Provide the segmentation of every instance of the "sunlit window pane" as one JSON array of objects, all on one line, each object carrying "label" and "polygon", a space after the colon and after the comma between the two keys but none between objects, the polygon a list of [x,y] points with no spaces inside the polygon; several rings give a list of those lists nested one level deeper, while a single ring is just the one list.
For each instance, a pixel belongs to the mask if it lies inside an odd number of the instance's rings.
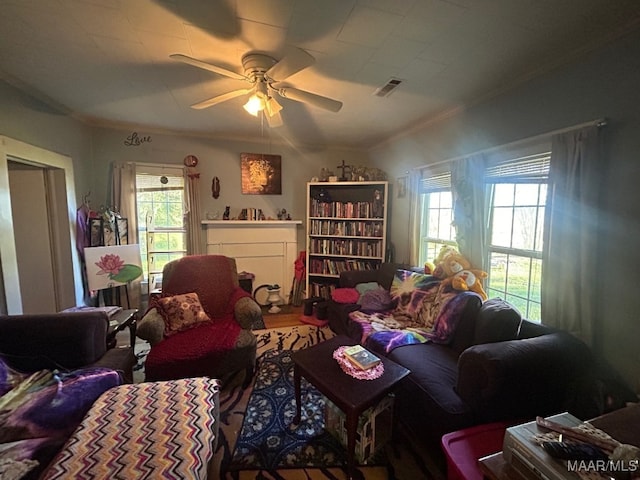
[{"label": "sunlit window pane", "polygon": [[[161,273],[165,264],[172,260],[184,256],[186,252],[186,234],[184,222],[184,195],[183,180],[181,176],[169,176],[169,182],[161,183],[159,175],[147,173],[138,173],[136,177],[137,190],[136,195],[136,204],[138,224],[138,228],[143,266],[144,278],[149,279],[150,270],[155,275]],[[147,232],[148,222],[152,222]]]},{"label": "sunlit window pane", "polygon": [[494,187],[494,197],[493,202],[494,206],[498,207],[505,206],[512,206],[514,199],[514,189],[515,185],[511,184],[496,184]]},{"label": "sunlit window pane", "polygon": [[535,183],[493,184],[494,193],[491,208],[492,219],[489,250],[490,265],[488,283],[488,293],[490,297],[502,297],[517,308],[525,318],[534,321],[541,321],[540,292],[542,263],[541,252],[544,223],[544,203],[546,192],[546,185]]},{"label": "sunlit window pane", "polygon": [[421,243],[421,247],[419,253],[419,262],[423,264],[428,261],[432,262],[438,254],[443,245],[455,245],[455,231],[452,225],[452,197],[451,192],[447,191],[426,193],[421,195],[421,229],[420,233]]},{"label": "sunlit window pane", "polygon": [[519,206],[526,206],[537,205],[538,201],[538,196],[539,184],[517,184],[515,187],[515,192],[514,205]]},{"label": "sunlit window pane", "polygon": [[513,226],[512,245],[513,248],[533,250],[536,232],[536,213],[537,209],[534,207],[516,207],[514,210]]},{"label": "sunlit window pane", "polygon": [[543,240],[544,222],[544,218],[545,212],[544,208],[539,208],[537,212],[536,238],[534,248],[537,252],[542,252],[543,248]]},{"label": "sunlit window pane", "polygon": [[511,246],[511,236],[513,209],[510,207],[493,208],[493,217],[491,237],[491,244],[496,246],[509,247]]}]

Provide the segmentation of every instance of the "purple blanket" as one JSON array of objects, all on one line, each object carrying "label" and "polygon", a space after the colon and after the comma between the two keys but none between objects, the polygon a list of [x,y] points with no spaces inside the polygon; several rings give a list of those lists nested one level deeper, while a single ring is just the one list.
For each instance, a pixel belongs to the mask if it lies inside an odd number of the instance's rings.
[{"label": "purple blanket", "polygon": [[35,479],[52,459],[78,425],[95,400],[105,391],[122,383],[120,373],[106,368],[81,369],[67,373],[45,370],[39,371],[32,374],[24,374],[14,371],[0,358],[0,477],[4,480]]}]

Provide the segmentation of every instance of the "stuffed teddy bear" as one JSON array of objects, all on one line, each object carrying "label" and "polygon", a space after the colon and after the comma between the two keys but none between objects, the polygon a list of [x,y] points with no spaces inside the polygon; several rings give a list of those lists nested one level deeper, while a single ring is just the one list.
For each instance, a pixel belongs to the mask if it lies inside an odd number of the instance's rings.
[{"label": "stuffed teddy bear", "polygon": [[452,289],[464,291],[472,291],[480,295],[484,302],[488,298],[480,280],[487,277],[487,273],[480,270],[476,270],[464,269],[453,276],[451,280]]},{"label": "stuffed teddy bear", "polygon": [[465,257],[452,247],[443,247],[436,260],[436,267],[433,274],[442,280],[442,288],[450,284],[455,290],[468,291],[473,291],[482,297],[483,301],[487,299],[487,296],[482,285],[482,279],[487,277],[487,273],[481,270],[472,269],[470,263]]}]

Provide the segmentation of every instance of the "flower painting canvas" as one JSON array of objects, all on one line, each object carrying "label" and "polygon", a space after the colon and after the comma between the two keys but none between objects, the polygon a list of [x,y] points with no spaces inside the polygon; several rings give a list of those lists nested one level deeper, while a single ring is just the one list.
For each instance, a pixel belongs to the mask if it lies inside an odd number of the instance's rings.
[{"label": "flower painting canvas", "polygon": [[140,249],[138,244],[126,245],[84,248],[89,289],[94,290],[99,290],[128,284],[132,281],[142,276]]}]

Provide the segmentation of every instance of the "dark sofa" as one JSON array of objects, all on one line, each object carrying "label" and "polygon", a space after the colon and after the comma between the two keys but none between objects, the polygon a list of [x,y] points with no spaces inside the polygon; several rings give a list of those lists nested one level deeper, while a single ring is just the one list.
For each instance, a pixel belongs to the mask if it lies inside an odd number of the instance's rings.
[{"label": "dark sofa", "polygon": [[133,351],[130,347],[118,348],[107,348],[107,334],[109,327],[109,318],[105,312],[95,311],[91,312],[66,312],[46,314],[16,315],[0,315],[0,354],[11,367],[23,372],[33,372],[44,369],[71,370],[84,367],[103,367],[112,369],[120,372],[125,382],[131,383],[136,359]]},{"label": "dark sofa", "polygon": [[[585,343],[570,334],[522,319],[520,313],[506,301],[496,298],[482,303],[479,297],[476,301],[469,301],[460,316],[452,339],[446,344],[427,343],[399,346],[385,355],[411,370],[411,374],[401,383],[396,393],[396,411],[400,419],[415,435],[436,446],[443,434],[476,425],[497,421],[522,421],[568,410],[579,418],[588,419],[622,406],[629,401],[639,401],[635,395],[604,362],[597,360]],[[349,312],[359,308],[358,304],[343,304],[329,301],[329,324],[335,333],[348,335],[359,343],[363,337],[360,324],[349,320]],[[385,288],[389,289],[398,264],[383,264],[379,271],[343,272],[340,279],[340,287],[354,287],[358,284],[375,281]],[[376,346],[365,345],[383,355]]]},{"label": "dark sofa", "polygon": [[86,413],[103,392],[132,380],[132,368],[135,363],[135,357],[131,346],[107,348],[108,316],[103,312],[64,312],[49,314],[0,316],[0,401],[2,408],[0,419],[0,478],[20,478],[24,480],[34,480],[38,478],[82,420]]}]

